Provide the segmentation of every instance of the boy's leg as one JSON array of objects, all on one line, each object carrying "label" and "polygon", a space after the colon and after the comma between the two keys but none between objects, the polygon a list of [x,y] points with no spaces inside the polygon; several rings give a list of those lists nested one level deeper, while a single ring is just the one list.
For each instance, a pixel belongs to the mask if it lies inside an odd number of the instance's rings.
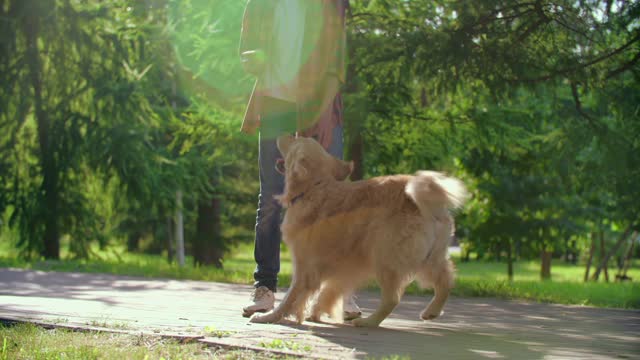
[{"label": "boy's leg", "polygon": [[343,151],[344,147],[343,138],[343,125],[338,125],[334,127],[332,135],[331,142],[327,150],[328,153],[335,157],[339,159],[343,159]]},{"label": "boy's leg", "polygon": [[274,199],[275,195],[281,194],[284,188],[284,177],[276,171],[275,164],[280,155],[276,144],[276,140],[271,138],[263,138],[261,133],[259,143],[260,190],[258,205],[255,232],[254,258],[257,266],[254,273],[255,289],[264,286],[274,292],[276,291],[277,277],[280,267],[280,235],[281,205]]},{"label": "boy's leg", "polygon": [[[333,130],[332,137],[332,141],[327,150],[331,155],[340,159],[343,159],[343,125],[337,125]],[[351,320],[357,318],[361,316],[361,310],[355,301],[356,297],[352,294],[345,294],[343,301],[343,316],[344,320]]]},{"label": "boy's leg", "polygon": [[255,312],[269,311],[273,308],[275,299],[273,294],[277,287],[277,278],[280,267],[280,239],[281,205],[274,199],[274,195],[280,195],[284,189],[284,176],[275,170],[276,160],[281,157],[276,143],[277,136],[291,131],[291,126],[295,126],[296,115],[295,110],[295,105],[279,101],[273,105],[272,110],[261,121],[259,145],[259,164],[260,190],[255,231],[255,237],[254,258],[256,262],[256,268],[254,274],[255,286],[252,302],[243,308],[243,316],[249,316]]}]

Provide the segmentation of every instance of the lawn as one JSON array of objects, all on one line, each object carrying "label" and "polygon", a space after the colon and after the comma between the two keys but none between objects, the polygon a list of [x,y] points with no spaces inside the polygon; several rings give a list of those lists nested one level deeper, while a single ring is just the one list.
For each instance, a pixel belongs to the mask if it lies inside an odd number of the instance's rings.
[{"label": "lawn", "polygon": [[[471,297],[475,296],[530,300],[544,302],[619,308],[640,308],[640,271],[637,260],[627,274],[636,281],[621,283],[600,281],[586,283],[582,281],[584,274],[584,265],[573,265],[554,260],[552,267],[552,279],[547,281],[539,281],[539,263],[535,261],[519,261],[514,264],[514,281],[508,282],[505,263],[479,261],[461,262],[454,254],[453,258],[457,268],[457,280],[453,295]],[[67,271],[101,273],[152,277],[214,281],[248,284],[253,282],[252,273],[254,268],[252,244],[245,243],[235,247],[224,261],[224,269],[216,269],[212,267],[191,267],[191,259],[187,259],[187,266],[180,268],[174,263],[170,265],[164,256],[128,253],[122,248],[112,247],[104,251],[94,249],[92,260],[43,261],[27,262],[18,259],[6,248],[0,248],[0,267],[10,267],[25,268],[49,271]],[[291,264],[288,252],[282,251],[280,284],[285,287],[291,282]],[[406,291],[412,294],[426,294],[431,293],[412,284]],[[616,270],[612,268],[609,275],[613,278]],[[373,283],[369,288],[375,290]]]},{"label": "lawn", "polygon": [[105,332],[76,332],[60,328],[52,329],[44,329],[31,324],[19,324],[12,326],[0,325],[0,360],[17,359],[75,359],[82,360],[101,359],[112,360],[129,359],[253,359],[261,360],[265,359],[284,358],[270,353],[260,353],[244,350],[228,350],[207,346],[199,342],[182,343],[174,339],[155,336],[122,334]]}]

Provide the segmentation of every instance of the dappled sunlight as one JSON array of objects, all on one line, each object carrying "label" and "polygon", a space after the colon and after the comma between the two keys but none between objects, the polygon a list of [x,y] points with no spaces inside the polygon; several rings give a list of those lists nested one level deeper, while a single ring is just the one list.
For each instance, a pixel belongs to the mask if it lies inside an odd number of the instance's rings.
[{"label": "dappled sunlight", "polygon": [[[307,2],[305,10],[313,16],[306,16],[305,30],[303,35],[298,36],[298,32],[285,32],[288,38],[274,44],[278,49],[270,49],[267,45],[275,34],[254,32],[253,36],[261,39],[260,44],[251,44],[259,48],[250,48],[251,58],[261,68],[274,63],[283,63],[274,74],[274,69],[265,73],[273,74],[267,78],[243,67],[240,54],[242,21],[245,9],[245,1],[224,1],[213,3],[206,0],[195,0],[187,2],[174,0],[169,2],[167,28],[171,30],[170,44],[177,61],[175,69],[180,91],[216,106],[241,113],[254,87],[255,80],[258,79],[255,95],[260,96],[275,89],[296,88],[296,93],[301,97],[324,92],[327,85],[315,76],[325,71],[335,73],[336,69],[322,69],[317,67],[321,62],[313,58],[326,52],[336,52],[342,50],[319,48],[326,45],[319,42],[321,33],[334,39],[328,43],[341,43],[343,34],[338,25],[339,19],[327,18],[334,15],[323,11],[321,2]],[[292,45],[301,40],[301,50],[299,56],[290,55]],[[332,100],[336,94],[337,88],[330,94],[325,95]],[[315,99],[321,103],[326,107],[325,99]],[[274,33],[283,29],[273,28]],[[261,14],[260,19],[268,15]],[[307,123],[307,128],[313,124]]]},{"label": "dappled sunlight", "polygon": [[242,17],[244,6],[244,1],[225,1],[213,3],[206,0],[194,0],[189,2],[179,1],[169,1],[167,25],[171,30],[171,44],[177,60],[176,69],[181,91],[209,100],[213,104],[230,106],[232,102],[248,96],[252,88],[251,82],[241,68],[238,50]]},{"label": "dappled sunlight", "polygon": [[[239,346],[255,346],[260,343],[270,343],[279,339],[301,347],[310,345],[316,353],[356,352],[358,358],[402,354],[417,358],[428,356],[438,358],[470,358],[503,356],[507,358],[534,359],[561,354],[582,357],[588,354],[630,356],[638,339],[639,311],[613,310],[477,298],[451,298],[445,307],[443,316],[433,321],[420,321],[418,315],[431,297],[406,295],[388,319],[375,329],[354,328],[349,324],[312,323],[306,322],[300,325],[288,321],[277,325],[247,323],[247,319],[241,316],[241,303],[246,300],[251,287],[210,282],[151,279],[94,274],[52,273],[17,270],[0,270],[0,318],[20,319],[27,318],[48,323],[123,331],[199,336],[209,327],[229,332],[221,338],[209,337],[208,342]],[[371,313],[381,300],[378,293],[359,292],[358,302],[365,314]],[[277,292],[276,299],[282,301],[285,292]]]},{"label": "dappled sunlight", "polygon": [[[555,271],[561,274],[566,273],[565,278],[573,280],[560,281],[561,276],[552,277],[551,281],[538,281],[538,263],[522,261],[521,272],[530,271],[521,278],[516,277],[515,281],[509,282],[506,277],[504,264],[472,261],[467,263],[456,261],[458,270],[456,284],[453,290],[453,295],[464,296],[480,296],[535,300],[535,301],[598,306],[611,306],[627,308],[640,308],[640,284],[633,282],[617,283],[593,282],[585,283],[581,281],[581,268],[574,265],[554,264]],[[126,252],[124,246],[112,246],[106,251],[101,251],[96,245],[92,246],[92,258],[87,260],[45,261],[26,262],[0,255],[0,265],[49,271],[105,273],[151,277],[216,281],[246,284],[252,284],[255,267],[252,242],[237,242],[223,259],[223,269],[217,269],[211,266],[194,266],[179,267],[175,262],[169,263],[166,258],[166,252],[163,256]],[[292,270],[290,252],[283,246],[281,254],[281,267],[279,285],[283,287],[290,285]],[[420,289],[414,282],[406,290],[407,294],[432,294],[431,289]],[[375,281],[371,281],[364,287],[370,290],[379,291]],[[192,264],[193,258],[189,255],[186,260],[186,264]],[[632,269],[629,273],[634,277],[637,270]]]},{"label": "dappled sunlight", "polygon": [[[616,0],[540,1],[385,1],[165,0],[125,1],[83,0],[5,0],[0,7],[0,241],[0,321],[30,321],[104,331],[121,331],[204,340],[216,347],[237,346],[263,350],[290,350],[299,356],[328,358],[505,359],[638,358],[640,339],[640,150],[638,2]],[[258,142],[279,133],[295,131],[325,144],[343,135],[340,153],[351,162],[351,181],[396,173],[410,174],[423,169],[447,172],[462,179],[472,196],[456,214],[456,280],[442,316],[427,322],[419,317],[435,294],[413,282],[380,329],[354,328],[352,323],[253,324],[241,315],[254,290],[256,202],[267,162]],[[280,303],[294,280],[291,253],[282,243],[276,299]],[[382,303],[379,288],[373,279],[355,294],[365,317]],[[0,360],[15,345],[0,336]],[[291,200],[310,198],[309,188],[304,188]],[[364,218],[351,225],[376,228]],[[415,262],[433,263],[432,252]],[[258,5],[250,17],[246,4]]]},{"label": "dappled sunlight", "polygon": [[505,358],[505,356],[495,351],[487,351],[483,350],[469,349],[470,352],[479,355],[480,357],[487,358],[496,359]]}]

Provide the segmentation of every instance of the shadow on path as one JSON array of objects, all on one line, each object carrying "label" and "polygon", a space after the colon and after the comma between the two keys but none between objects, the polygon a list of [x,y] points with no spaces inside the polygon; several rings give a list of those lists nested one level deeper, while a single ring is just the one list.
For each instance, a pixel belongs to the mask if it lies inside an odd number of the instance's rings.
[{"label": "shadow on path", "polygon": [[[418,315],[430,300],[430,296],[405,296],[400,304],[378,329],[355,328],[350,325],[304,323],[300,325],[290,323],[270,325],[251,324],[241,316],[242,305],[247,301],[251,286],[198,281],[184,281],[107,275],[49,272],[9,269],[0,269],[0,318],[56,323],[56,319],[64,319],[66,324],[79,327],[98,323],[107,326],[115,321],[131,332],[145,331],[160,334],[206,335],[205,329],[209,327],[230,332],[222,339],[210,337],[202,341],[231,346],[257,347],[275,340],[295,341],[311,346],[314,355],[324,358],[361,358],[406,355],[414,359],[433,358],[455,359],[482,358],[534,359],[545,358],[581,359],[590,358],[618,359],[640,358],[640,311],[603,309],[478,298],[451,298],[445,308],[445,315],[435,321],[425,322],[418,319]],[[377,307],[379,296],[375,293],[361,292],[357,301],[367,315]],[[279,301],[285,295],[283,291],[276,294]]]}]

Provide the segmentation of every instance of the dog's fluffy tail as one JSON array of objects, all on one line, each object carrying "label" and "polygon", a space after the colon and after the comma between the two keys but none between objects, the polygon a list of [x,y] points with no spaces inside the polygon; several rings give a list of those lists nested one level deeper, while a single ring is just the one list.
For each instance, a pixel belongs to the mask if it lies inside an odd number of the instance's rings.
[{"label": "dog's fluffy tail", "polygon": [[415,175],[408,183],[405,188],[405,193],[413,200],[424,215],[432,214],[433,210],[445,208],[454,209],[461,207],[468,198],[468,193],[463,183],[459,180],[455,178],[449,177],[441,173],[432,171],[418,171]]},{"label": "dog's fluffy tail", "polygon": [[[454,285],[454,268],[447,256],[447,250],[454,227],[453,220],[448,210],[461,207],[469,197],[467,190],[461,181],[438,172],[428,171],[420,171],[406,184],[405,193],[415,202],[423,216],[434,220],[430,225],[426,235],[431,239],[430,248],[422,264],[421,270],[417,272],[417,280],[421,287],[435,287],[437,293],[444,294],[440,302],[445,300],[449,290]],[[434,316],[439,315],[439,311]]]}]

